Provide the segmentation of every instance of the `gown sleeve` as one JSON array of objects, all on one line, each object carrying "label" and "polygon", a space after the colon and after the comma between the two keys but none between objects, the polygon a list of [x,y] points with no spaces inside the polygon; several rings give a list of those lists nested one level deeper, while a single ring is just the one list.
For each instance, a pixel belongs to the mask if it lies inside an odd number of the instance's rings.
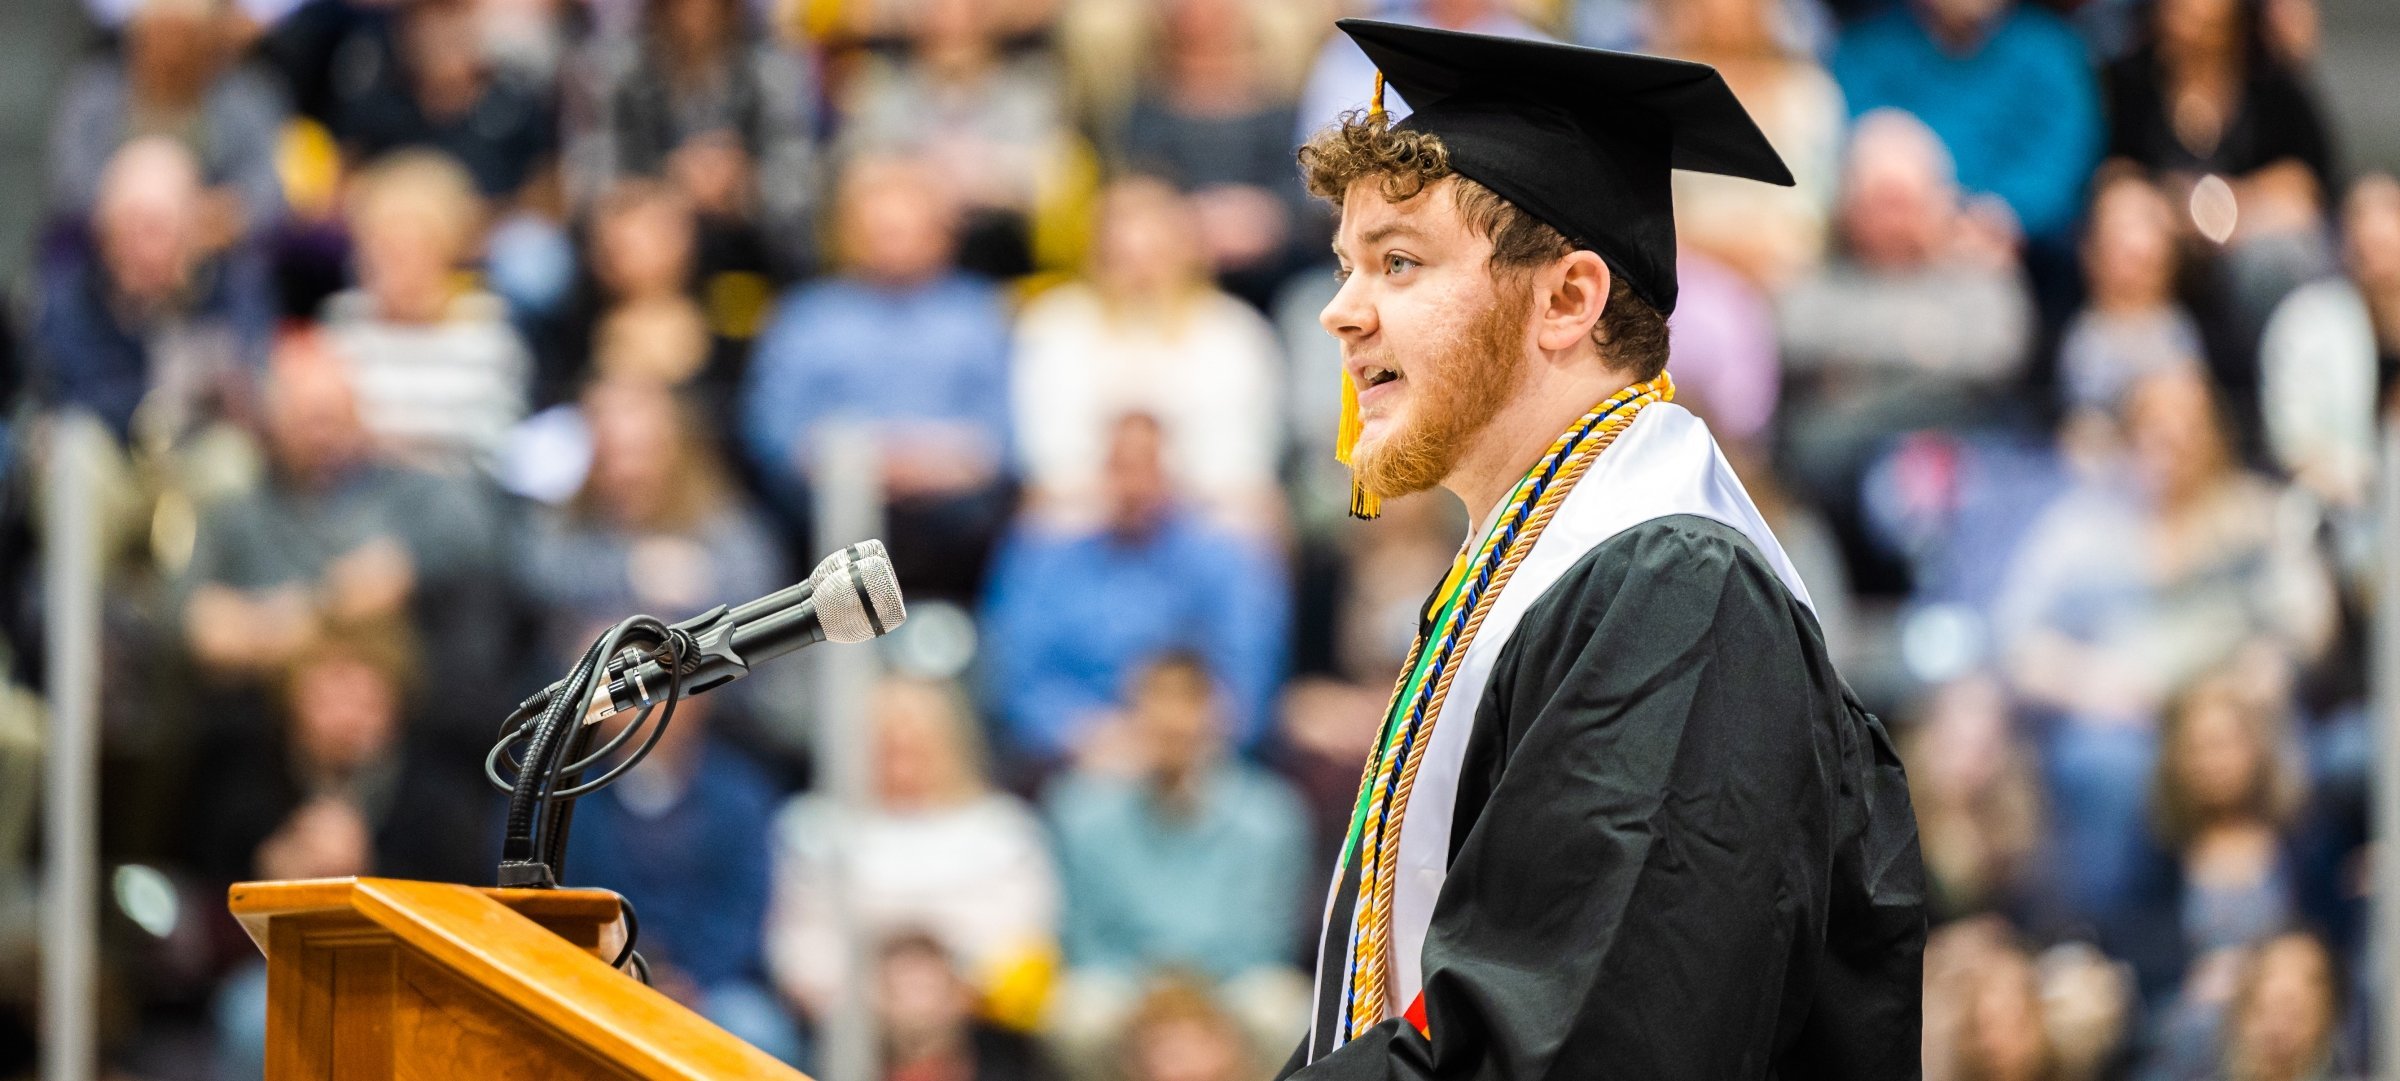
[{"label": "gown sleeve", "polygon": [[[1578,1077],[1677,1079],[1842,1077],[1867,1081],[1917,1076],[1917,956],[1923,933],[1912,820],[1881,730],[1846,697],[1810,617],[1741,535],[1712,521],[1678,516],[1642,524],[1598,546],[1534,605],[1497,660],[1463,764],[1450,870],[1436,902],[1423,953],[1428,1038],[1401,1020],[1387,1021],[1298,1072],[1299,1081]],[[1839,988],[1846,1001],[1819,1003],[1824,988]]]}]

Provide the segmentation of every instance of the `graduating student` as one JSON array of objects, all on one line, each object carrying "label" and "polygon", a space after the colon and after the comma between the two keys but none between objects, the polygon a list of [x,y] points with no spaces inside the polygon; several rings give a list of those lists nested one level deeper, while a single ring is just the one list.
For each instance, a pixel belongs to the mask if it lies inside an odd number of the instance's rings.
[{"label": "graduating student", "polygon": [[1397,123],[1378,106],[1316,136],[1299,155],[1313,192],[1340,205],[1341,288],[1320,319],[1341,344],[1347,385],[1341,451],[1356,473],[1355,512],[1371,516],[1378,499],[1442,486],[1461,498],[1476,522],[1449,577],[1434,593],[1370,761],[1325,909],[1310,1031],[1283,1074],[1307,1081],[1377,1078],[1889,1079],[1918,1077],[1923,885],[1913,817],[1892,741],[1833,671],[1804,586],[1702,423],[1672,401],[1665,321],[1677,298],[1669,171],[1678,167],[1788,184],[1791,176],[1712,68],[1673,60],[1347,19],[1341,23],[1415,112]]}]

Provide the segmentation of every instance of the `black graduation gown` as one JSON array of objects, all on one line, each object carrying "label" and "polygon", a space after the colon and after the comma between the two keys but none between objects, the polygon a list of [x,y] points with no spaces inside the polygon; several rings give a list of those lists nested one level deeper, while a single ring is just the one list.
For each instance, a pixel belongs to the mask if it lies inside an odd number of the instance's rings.
[{"label": "black graduation gown", "polygon": [[[1422,955],[1428,1040],[1403,1020],[1388,1020],[1312,1063],[1307,1039],[1281,1075],[1307,1081],[1419,1078],[1832,1079],[1871,1081],[1919,1077],[1924,885],[1913,814],[1900,764],[1882,724],[1860,707],[1831,666],[1815,620],[1742,534],[1709,518],[1678,515],[1648,520],[1594,546],[1534,604],[1503,649],[1478,704],[1462,764],[1445,881],[1436,897]],[[1343,884],[1321,949],[1336,994],[1355,881]]]}]

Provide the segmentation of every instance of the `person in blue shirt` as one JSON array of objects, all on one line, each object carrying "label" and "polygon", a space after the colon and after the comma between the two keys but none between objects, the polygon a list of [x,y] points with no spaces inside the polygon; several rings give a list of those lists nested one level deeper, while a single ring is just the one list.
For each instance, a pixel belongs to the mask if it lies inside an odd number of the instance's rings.
[{"label": "person in blue shirt", "polygon": [[1114,1034],[1150,980],[1171,971],[1202,981],[1272,1044],[1291,1038],[1290,1023],[1304,1008],[1307,985],[1293,965],[1302,908],[1307,899],[1308,826],[1304,807],[1289,783],[1228,753],[1226,703],[1205,661],[1195,652],[1176,650],[1146,658],[1131,690],[1127,712],[1128,772],[1082,766],[1051,784],[1044,798],[1045,813],[1055,834],[1067,905],[1061,939],[1067,971],[1054,1010],[1054,1034],[1071,1058],[1101,1034]]},{"label": "person in blue shirt", "polygon": [[162,136],[136,139],[117,151],[102,174],[89,223],[89,242],[50,261],[41,275],[33,329],[31,384],[43,404],[78,406],[92,411],[121,441],[132,437],[136,411],[147,401],[155,403],[150,417],[172,430],[148,433],[175,438],[213,417],[230,398],[240,397],[263,366],[273,328],[273,295],[265,262],[256,250],[239,243],[212,254],[206,234],[206,191],[199,161],[181,144]]},{"label": "person in blue shirt", "polygon": [[992,570],[983,606],[986,691],[1007,751],[1024,762],[1054,764],[1077,755],[1095,731],[1108,727],[1139,664],[1164,650],[1187,649],[1201,655],[1223,683],[1235,743],[1248,747],[1262,732],[1283,661],[1289,613],[1284,567],[1260,541],[1210,526],[1180,506],[1163,464],[1161,424],[1147,414],[1129,414],[1116,424],[1104,470],[1106,520],[1092,529],[1066,529],[1029,520],[1005,541]]},{"label": "person in blue shirt", "polygon": [[945,184],[921,161],[861,157],[847,169],[836,191],[834,236],[841,272],[797,289],[782,301],[757,344],[741,399],[740,438],[758,474],[788,517],[806,519],[815,437],[828,421],[862,422],[878,435],[892,562],[913,596],[970,597],[990,544],[1005,523],[1009,500],[1008,307],[997,287],[955,268],[958,214]]},{"label": "person in blue shirt", "polygon": [[1858,23],[1842,35],[1831,66],[1854,117],[1882,108],[1897,108],[1918,116],[1942,138],[1956,160],[1958,180],[1969,192],[1996,197],[2010,209],[2026,237],[2040,245],[2068,240],[2105,141],[2105,126],[2096,78],[2084,44],[2064,19],[2014,0],[1910,0],[1905,5]]},{"label": "person in blue shirt", "polygon": [[576,801],[564,875],[573,886],[611,889],[634,903],[641,929],[636,946],[650,965],[653,984],[729,1031],[784,1061],[797,1063],[803,1048],[799,1028],[764,976],[764,927],[772,887],[770,826],[781,795],[761,769],[709,732],[708,698],[686,698],[650,755],[613,785]]}]

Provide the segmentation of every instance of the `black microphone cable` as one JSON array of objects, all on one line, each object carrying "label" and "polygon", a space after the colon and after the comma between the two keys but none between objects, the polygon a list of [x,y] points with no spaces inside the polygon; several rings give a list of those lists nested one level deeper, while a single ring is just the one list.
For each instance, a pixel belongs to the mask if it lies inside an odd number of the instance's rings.
[{"label": "black microphone cable", "polygon": [[[650,753],[671,722],[683,690],[690,638],[649,616],[634,616],[615,625],[589,648],[566,678],[527,699],[503,722],[499,738],[485,758],[486,780],[510,796],[499,876],[501,886],[554,888],[562,877],[573,801],[614,783]],[[669,675],[663,697],[634,711],[633,719],[597,748],[589,747],[591,733],[585,715],[609,660],[628,650],[660,663]],[[583,776],[638,738],[634,750],[588,781]]]}]

